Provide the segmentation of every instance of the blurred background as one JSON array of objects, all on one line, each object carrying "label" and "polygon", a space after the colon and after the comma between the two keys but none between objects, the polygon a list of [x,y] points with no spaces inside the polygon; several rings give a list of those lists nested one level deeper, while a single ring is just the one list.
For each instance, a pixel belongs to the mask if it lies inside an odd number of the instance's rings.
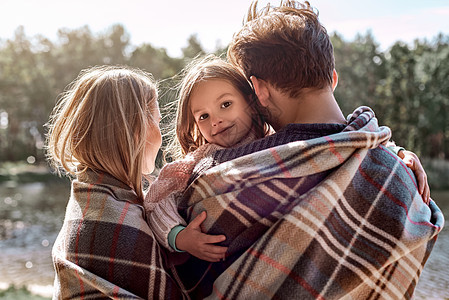
[{"label": "blurred background", "polygon": [[[61,226],[69,193],[69,180],[52,175],[45,161],[44,145],[46,129],[44,125],[60,94],[81,70],[90,66],[107,64],[139,67],[153,74],[160,84],[160,106],[164,107],[176,99],[176,76],[189,61],[198,55],[211,53],[224,54],[233,33],[239,29],[250,2],[245,0],[213,1],[155,1],[131,0],[126,3],[102,0],[69,2],[48,0],[3,0],[0,4],[0,254],[0,299],[41,299],[50,297],[54,273],[51,261],[51,247]],[[318,0],[309,2],[319,10],[321,21],[327,28],[333,42],[339,82],[335,95],[344,113],[348,114],[362,104],[373,108],[381,124],[391,127],[394,141],[419,155],[428,175],[433,197],[449,220],[449,3],[443,0],[417,1],[340,1]],[[416,290],[416,299],[449,299],[449,258],[444,249],[449,248],[449,231],[444,228],[424,269]],[[165,125],[172,115],[163,110]],[[259,1],[263,6],[268,1]]]}]

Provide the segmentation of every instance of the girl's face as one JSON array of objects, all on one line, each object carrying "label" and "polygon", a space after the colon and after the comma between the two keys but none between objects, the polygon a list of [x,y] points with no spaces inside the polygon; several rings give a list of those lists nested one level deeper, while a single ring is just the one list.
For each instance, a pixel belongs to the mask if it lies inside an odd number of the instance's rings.
[{"label": "girl's face", "polygon": [[199,129],[204,138],[210,143],[218,144],[223,147],[231,147],[243,139],[248,134],[252,127],[252,111],[242,93],[226,80],[218,79],[212,79],[199,82],[194,88],[190,96],[190,108]]},{"label": "girl's face", "polygon": [[156,101],[155,108],[153,114],[153,120],[155,120],[158,126],[155,126],[148,131],[145,148],[144,162],[143,171],[144,174],[149,174],[153,172],[155,167],[155,162],[157,155],[162,143],[162,138],[159,126],[159,123],[161,119],[161,115],[158,107],[158,103]]}]

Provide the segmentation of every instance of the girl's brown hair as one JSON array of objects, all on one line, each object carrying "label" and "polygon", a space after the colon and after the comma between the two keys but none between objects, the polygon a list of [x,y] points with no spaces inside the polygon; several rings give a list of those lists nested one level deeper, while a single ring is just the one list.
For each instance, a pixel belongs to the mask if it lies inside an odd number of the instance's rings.
[{"label": "girl's brown hair", "polygon": [[175,132],[176,136],[169,147],[167,153],[175,159],[183,157],[188,153],[195,150],[202,145],[207,143],[200,131],[191,112],[190,105],[190,95],[196,85],[200,82],[205,80],[216,79],[226,80],[242,93],[245,99],[248,103],[249,111],[252,115],[253,131],[254,129],[257,138],[264,137],[268,130],[268,126],[265,122],[264,111],[258,102],[251,85],[242,73],[236,68],[224,60],[214,55],[208,55],[206,57],[194,60],[186,67],[182,81],[180,85],[179,94],[177,104],[177,112],[175,126]]},{"label": "girl's brown hair", "polygon": [[133,188],[141,200],[143,200],[142,177],[146,139],[149,131],[158,130],[158,122],[155,118],[158,103],[156,85],[151,75],[140,70],[123,67],[102,66],[83,70],[62,95],[54,109],[47,125],[49,129],[47,136],[47,155],[50,162],[58,171],[70,175],[82,176],[89,170],[107,173]]}]

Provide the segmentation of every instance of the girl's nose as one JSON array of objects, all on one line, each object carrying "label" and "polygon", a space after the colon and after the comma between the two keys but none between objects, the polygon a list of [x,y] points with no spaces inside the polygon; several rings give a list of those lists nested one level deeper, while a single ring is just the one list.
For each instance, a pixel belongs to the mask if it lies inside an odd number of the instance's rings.
[{"label": "girl's nose", "polygon": [[217,117],[216,117],[212,119],[212,126],[218,126],[218,124],[222,123],[222,119]]}]

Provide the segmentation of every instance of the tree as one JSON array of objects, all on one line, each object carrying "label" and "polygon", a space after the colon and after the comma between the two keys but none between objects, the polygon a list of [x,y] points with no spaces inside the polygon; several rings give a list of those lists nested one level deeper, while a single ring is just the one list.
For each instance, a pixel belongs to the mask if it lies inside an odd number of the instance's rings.
[{"label": "tree", "polygon": [[191,59],[205,54],[205,52],[202,47],[195,33],[188,38],[188,44],[186,47],[182,48],[183,57],[186,59]]},{"label": "tree", "polygon": [[164,79],[175,75],[182,67],[182,60],[169,57],[165,49],[163,48],[158,49],[153,47],[149,44],[143,44],[132,52],[129,62],[130,66],[138,67],[147,71],[153,74],[156,79]]},{"label": "tree", "polygon": [[334,33],[331,38],[334,48],[334,52],[336,67],[339,77],[338,85],[335,91],[336,98],[343,111],[347,114],[352,112],[355,108],[361,105],[366,105],[372,107],[378,116],[385,110],[380,99],[380,92],[379,88],[384,84],[385,78],[385,58],[383,53],[378,50],[378,45],[375,41],[370,31],[363,36],[359,34],[353,42],[345,42],[338,34]]},{"label": "tree", "polygon": [[419,43],[418,41],[415,43],[416,51],[415,50],[416,63],[415,71],[416,75],[416,85],[419,91],[419,118],[416,126],[419,131],[419,137],[424,140],[422,142],[423,152],[432,157],[444,158],[449,156],[449,86],[447,82],[449,78],[449,37],[440,34],[432,43]]},{"label": "tree", "polygon": [[0,85],[2,92],[0,95],[0,104],[4,115],[7,116],[8,123],[7,128],[1,129],[6,131],[1,135],[5,137],[6,142],[0,144],[2,148],[0,159],[5,160],[13,160],[19,157],[25,158],[31,154],[36,155],[36,139],[38,136],[36,129],[38,125],[36,120],[41,119],[43,114],[46,114],[45,107],[35,106],[33,102],[33,97],[43,97],[48,96],[47,92],[46,83],[44,79],[44,66],[40,64],[32,50],[32,44],[26,35],[23,27],[19,27],[16,31],[13,39],[6,42],[0,53]]},{"label": "tree", "polygon": [[393,138],[399,144],[419,154],[422,154],[422,145],[419,141],[417,126],[419,121],[420,108],[419,101],[419,91],[416,84],[415,71],[416,59],[412,50],[405,44],[398,42],[393,45],[388,54],[387,75],[385,97],[385,101],[388,108],[385,112],[385,119],[387,123],[393,131]]},{"label": "tree", "polygon": [[117,24],[112,26],[107,30],[106,34],[100,36],[97,40],[98,45],[96,47],[99,49],[104,49],[103,55],[102,59],[104,64],[126,64],[128,59],[127,55],[128,49],[130,46],[130,36],[122,25]]}]

